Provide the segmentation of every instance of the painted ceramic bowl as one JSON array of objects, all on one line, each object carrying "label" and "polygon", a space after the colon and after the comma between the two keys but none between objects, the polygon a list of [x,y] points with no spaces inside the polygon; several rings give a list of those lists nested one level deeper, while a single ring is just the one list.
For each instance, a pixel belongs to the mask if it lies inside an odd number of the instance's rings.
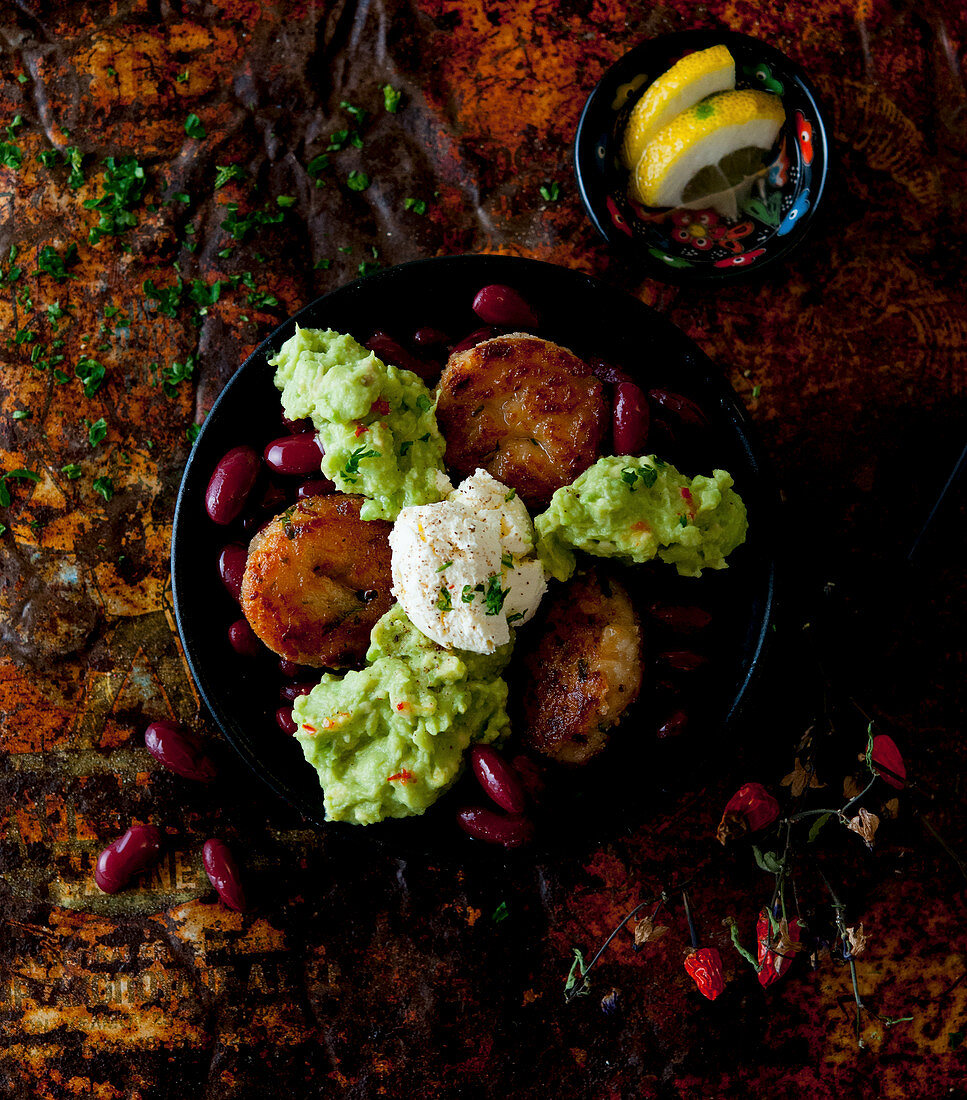
[{"label": "painted ceramic bowl", "polygon": [[[829,151],[823,118],[814,89],[801,69],[778,50],[754,38],[726,31],[704,30],[667,34],[635,47],[608,70],[589,98],[580,119],[575,142],[575,166],[581,198],[596,228],[611,245],[635,252],[654,277],[677,282],[722,282],[755,276],[786,257],[804,237],[818,212],[826,183]],[[686,54],[720,44],[728,47],[736,63],[736,88],[756,88],[780,96],[787,119],[772,157],[767,158],[768,170],[740,206],[738,219],[731,222],[712,209],[659,209],[642,207],[627,196],[628,172],[620,162],[619,152],[624,130],[633,107],[652,82]]]}]

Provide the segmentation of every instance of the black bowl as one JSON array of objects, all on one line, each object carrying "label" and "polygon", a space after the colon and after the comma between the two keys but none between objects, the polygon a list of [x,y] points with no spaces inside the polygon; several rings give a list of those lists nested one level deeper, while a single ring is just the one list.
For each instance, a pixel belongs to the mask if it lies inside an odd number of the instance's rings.
[{"label": "black bowl", "polygon": [[[647,386],[664,386],[683,393],[701,405],[711,424],[672,458],[693,474],[716,466],[730,469],[750,511],[750,536],[728,570],[688,581],[664,565],[627,571],[637,578],[636,600],[696,601],[714,609],[716,621],[706,644],[711,647],[708,671],[702,673],[687,751],[717,743],[746,693],[764,643],[773,601],[773,559],[769,540],[775,496],[743,407],[717,369],[679,330],[644,304],[579,272],[532,260],[492,256],[458,256],[417,261],[384,271],[326,294],[283,323],[254,351],[226,385],[208,415],[187,463],[176,505],[172,541],[172,586],[176,620],[189,665],[203,700],[225,736],[262,779],[313,823],[324,824],[322,795],[312,768],[304,760],[298,743],[281,733],[274,720],[280,683],[277,658],[267,653],[255,659],[242,659],[228,646],[227,629],[240,610],[218,581],[216,563],[220,548],[240,532],[212,524],[203,501],[211,472],[224,453],[243,442],[259,448],[282,433],[280,401],[267,360],[299,326],[332,327],[365,340],[377,327],[400,338],[427,324],[460,338],[480,325],[470,306],[480,286],[507,282],[528,297],[544,319],[539,332],[584,355],[602,357],[643,378]],[[549,783],[548,813],[568,803],[576,786],[604,824],[614,809],[637,816],[641,805],[641,767],[657,774],[654,753],[663,751],[653,734],[622,738],[632,756],[629,762],[609,749],[598,766]],[[366,834],[402,835],[420,844],[439,843],[441,835],[459,836],[449,821],[461,789],[449,793],[423,817],[369,827]],[[655,720],[651,695],[630,722],[642,731]],[[481,797],[467,778],[461,793],[473,801]]]},{"label": "black bowl", "polygon": [[[800,67],[775,48],[754,38],[729,31],[699,30],[665,34],[633,48],[608,70],[590,96],[581,115],[575,141],[575,167],[581,199],[596,228],[610,244],[636,256],[654,277],[673,282],[726,282],[756,277],[785,257],[800,243],[819,211],[828,172],[829,154],[824,118],[813,87]],[[764,193],[753,197],[741,208],[739,222],[729,223],[713,210],[660,210],[637,207],[627,196],[628,174],[618,155],[624,130],[632,108],[653,81],[687,53],[725,44],[736,62],[736,88],[757,88],[779,94],[787,114],[777,153],[764,184]]]}]

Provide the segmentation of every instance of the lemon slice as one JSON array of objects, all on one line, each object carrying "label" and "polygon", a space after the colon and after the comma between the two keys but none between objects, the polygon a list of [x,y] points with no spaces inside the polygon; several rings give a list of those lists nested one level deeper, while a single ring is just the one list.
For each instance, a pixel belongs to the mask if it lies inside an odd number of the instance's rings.
[{"label": "lemon slice", "polygon": [[622,160],[627,169],[634,170],[648,142],[679,114],[708,96],[735,87],[735,63],[726,46],[719,45],[687,55],[654,81],[632,110],[625,132],[622,148]]},{"label": "lemon slice", "polygon": [[737,215],[737,194],[762,172],[761,154],[773,146],[786,118],[780,98],[757,90],[723,92],[701,102],[681,113],[647,144],[630,181],[631,195],[646,206],[669,207],[709,205],[731,219]]}]

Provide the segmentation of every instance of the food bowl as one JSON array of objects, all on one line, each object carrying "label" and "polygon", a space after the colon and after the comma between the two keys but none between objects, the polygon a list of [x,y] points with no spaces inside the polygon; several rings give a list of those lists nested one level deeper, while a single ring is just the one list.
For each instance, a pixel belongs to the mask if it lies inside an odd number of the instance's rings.
[{"label": "food bowl", "polygon": [[[282,324],[251,354],[226,385],[206,419],[187,463],[175,508],[171,562],[175,616],[188,663],[204,703],[222,732],[260,777],[311,822],[324,825],[323,799],[314,770],[304,761],[300,746],[276,726],[280,684],[279,660],[266,650],[254,657],[239,657],[228,642],[228,628],[241,612],[220,582],[216,564],[223,546],[241,535],[232,527],[217,527],[206,514],[205,497],[211,473],[226,453],[244,443],[259,451],[281,433],[281,405],[268,361],[298,325],[348,331],[364,341],[377,328],[401,339],[421,326],[434,326],[458,340],[481,325],[470,305],[484,284],[507,283],[525,295],[543,319],[536,333],[572,348],[580,355],[603,357],[653,386],[671,387],[698,404],[709,419],[681,467],[692,474],[720,466],[730,470],[749,509],[750,533],[729,569],[694,580],[679,578],[671,567],[637,567],[641,579],[631,595],[644,610],[654,598],[697,600],[713,610],[716,622],[708,641],[708,670],[700,675],[691,733],[678,739],[688,754],[717,745],[746,695],[766,636],[773,598],[773,561],[770,540],[775,495],[745,411],[717,369],[678,329],[642,303],[581,273],[533,260],[491,256],[456,256],[418,261],[381,272],[321,296]],[[548,784],[547,816],[555,819],[554,827],[538,825],[538,837],[562,839],[578,824],[572,811],[555,818],[557,801],[571,808],[577,796],[603,828],[617,810],[637,818],[643,811],[641,775],[662,772],[655,764],[668,746],[654,737],[653,717],[644,696],[631,716],[625,752],[608,750],[597,764]],[[329,827],[383,837],[406,837],[416,845],[467,844],[452,822],[459,800],[483,801],[467,777],[422,816],[365,827],[325,824]]]},{"label": "food bowl", "polygon": [[[582,201],[597,230],[612,245],[636,256],[654,277],[673,282],[728,282],[758,276],[787,256],[799,244],[815,220],[822,201],[828,172],[829,153],[825,122],[814,89],[802,69],[774,47],[751,37],[729,31],[697,30],[662,35],[633,48],[608,70],[588,99],[580,119],[575,140],[575,168]],[[712,209],[651,209],[635,205],[627,195],[628,172],[620,162],[619,152],[624,129],[635,103],[653,81],[687,53],[725,44],[735,60],[736,87],[758,89],[780,95],[787,117],[775,155],[761,184],[741,206],[738,221],[729,222]]]}]

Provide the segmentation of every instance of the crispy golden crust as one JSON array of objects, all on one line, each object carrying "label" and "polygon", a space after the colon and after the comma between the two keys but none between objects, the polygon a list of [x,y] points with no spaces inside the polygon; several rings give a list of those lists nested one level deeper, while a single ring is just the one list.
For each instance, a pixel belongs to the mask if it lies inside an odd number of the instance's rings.
[{"label": "crispy golden crust", "polygon": [[641,633],[637,614],[623,586],[596,570],[590,570],[559,586],[546,600],[535,625],[532,644],[524,658],[520,687],[523,722],[521,731],[525,744],[559,762],[582,765],[605,747],[610,729],[639,695],[642,679]]},{"label": "crispy golden crust", "polygon": [[545,506],[556,489],[568,484],[596,460],[607,424],[607,412],[601,383],[591,374],[590,368],[567,349],[535,337],[517,333],[488,340],[450,358],[441,379],[436,417],[447,443],[445,462],[458,478],[469,476],[480,466],[514,489],[529,506]]},{"label": "crispy golden crust", "polygon": [[291,510],[273,519],[251,542],[242,588],[242,609],[254,631],[269,648],[288,660],[311,666],[339,667],[363,661],[373,624],[393,605],[390,549],[388,539],[391,524],[383,521],[363,521],[358,517],[363,497],[334,494],[303,499]]}]

